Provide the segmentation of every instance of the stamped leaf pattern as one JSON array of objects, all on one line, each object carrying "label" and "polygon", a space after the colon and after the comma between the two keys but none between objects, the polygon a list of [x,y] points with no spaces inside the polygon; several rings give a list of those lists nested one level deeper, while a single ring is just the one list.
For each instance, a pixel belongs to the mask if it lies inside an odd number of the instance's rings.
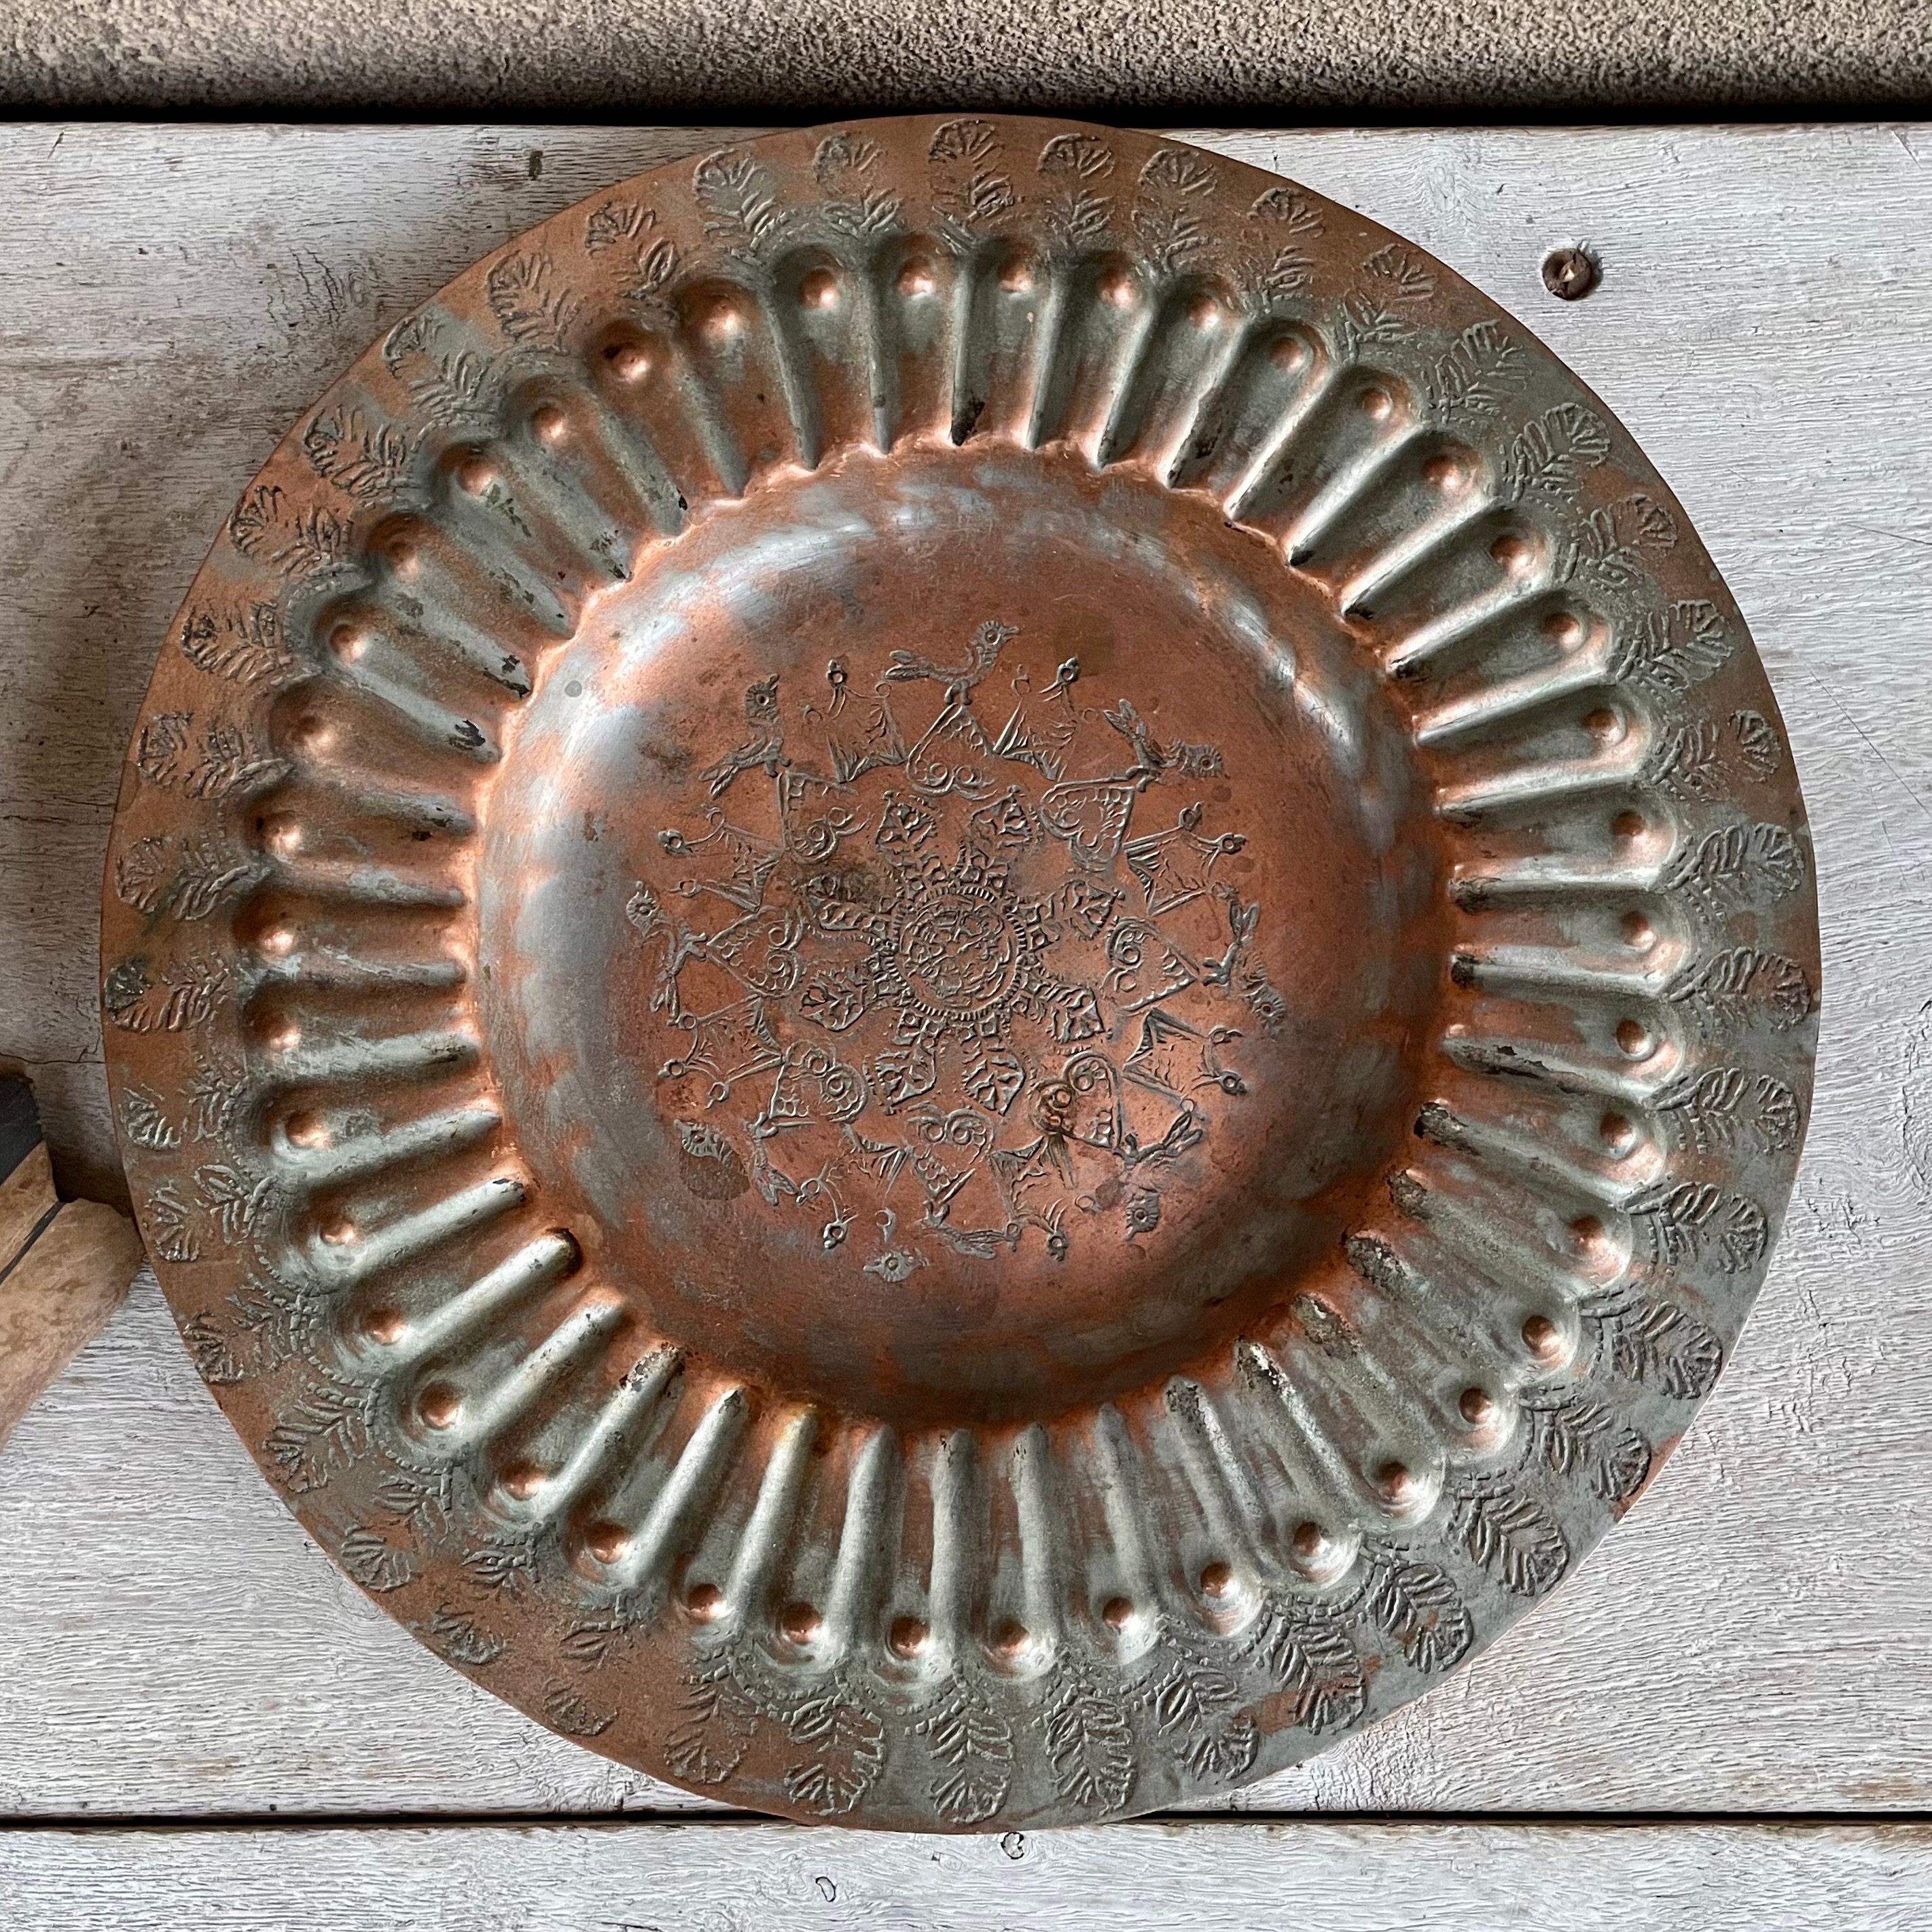
[{"label": "stamped leaf pattern", "polygon": [[1041,1713],[1042,1740],[1056,1791],[1064,1803],[1098,1814],[1119,1810],[1128,1803],[1137,1774],[1133,1733],[1120,1698],[1112,1685],[1075,1660],[1063,1657],[1054,1668]]},{"label": "stamped leaf pattern", "polygon": [[218,962],[200,958],[170,960],[157,968],[146,956],[134,956],[117,962],[106,974],[102,1003],[110,1022],[118,1028],[133,1034],[184,1031],[205,1024],[215,1009],[226,974]]},{"label": "stamped leaf pattern", "polygon": [[949,1824],[962,1826],[980,1823],[1000,1813],[1006,1804],[1013,1775],[1015,1743],[1012,1726],[986,1693],[961,1672],[955,1672],[911,1728],[926,1741],[934,1762],[930,1796],[935,1814]]},{"label": "stamped leaf pattern", "polygon": [[1756,1023],[1780,1030],[1799,1024],[1813,1010],[1816,998],[1809,978],[1798,963],[1785,956],[1748,946],[1731,948],[1690,962],[1672,980],[1664,995],[1667,1002],[1690,1012],[1706,1029],[1739,1029]]},{"label": "stamped leaf pattern", "polygon": [[1570,1549],[1561,1527],[1540,1502],[1502,1477],[1462,1478],[1451,1490],[1446,1532],[1479,1567],[1491,1573],[1513,1594],[1528,1597],[1544,1595],[1561,1580],[1569,1564]]},{"label": "stamped leaf pattern", "polygon": [[1355,288],[1344,298],[1334,328],[1338,348],[1345,358],[1353,359],[1389,347],[1408,334],[1436,289],[1435,274],[1424,262],[1396,242],[1378,249],[1362,263]]},{"label": "stamped leaf pattern", "polygon": [[486,276],[486,290],[490,308],[506,336],[518,346],[560,351],[568,345],[584,314],[584,303],[547,254],[518,250],[496,262]]},{"label": "stamped leaf pattern", "polygon": [[307,1352],[329,1310],[327,1298],[312,1288],[295,1286],[266,1268],[260,1268],[228,1299],[230,1319],[225,1346],[236,1370],[232,1381],[272,1370]]},{"label": "stamped leaf pattern", "polygon": [[1606,461],[1610,446],[1608,428],[1595,413],[1578,403],[1566,402],[1552,407],[1516,428],[1504,449],[1498,478],[1498,494],[1514,502],[1536,495],[1561,500],[1575,496],[1585,474]]},{"label": "stamped leaf pattern", "polygon": [[135,1145],[156,1151],[172,1150],[181,1144],[181,1130],[169,1118],[164,1102],[148,1089],[133,1086],[123,1093],[121,1126],[127,1138]]},{"label": "stamped leaf pattern", "polygon": [[424,1636],[429,1646],[446,1660],[460,1666],[473,1669],[485,1667],[501,1655],[506,1647],[502,1640],[484,1630],[471,1617],[448,1605],[439,1606],[433,1614]]},{"label": "stamped leaf pattern", "polygon": [[1738,710],[1730,714],[1729,724],[1745,771],[1752,778],[1762,782],[1775,776],[1784,764],[1784,748],[1777,730],[1762,714],[1751,710]]},{"label": "stamped leaf pattern", "polygon": [[1362,1657],[1351,1635],[1348,1619],[1333,1606],[1276,1594],[1251,1628],[1243,1644],[1244,1653],[1257,1662],[1291,1701],[1290,1723],[1317,1735],[1352,1727],[1367,1708],[1368,1680]]},{"label": "stamped leaf pattern", "polygon": [[776,181],[766,168],[749,155],[724,152],[714,154],[700,162],[694,173],[694,192],[705,212],[705,232],[729,253],[756,258],[783,245],[796,232],[801,211],[782,205]]},{"label": "stamped leaf pattern", "polygon": [[1527,362],[1520,350],[1493,320],[1484,320],[1468,326],[1425,372],[1421,387],[1431,410],[1440,418],[1455,418],[1458,423],[1493,416],[1521,386],[1527,372]]},{"label": "stamped leaf pattern", "polygon": [[736,1772],[754,1740],[760,1713],[739,1684],[729,1657],[722,1654],[703,1663],[686,1674],[676,1724],[668,1737],[665,1750],[667,1766],[679,1779],[704,1787],[724,1784]]},{"label": "stamped leaf pattern", "polygon": [[1640,581],[1648,558],[1660,556],[1674,548],[1678,538],[1676,523],[1668,510],[1643,491],[1633,491],[1610,504],[1592,511],[1558,550],[1556,573],[1560,580],[1581,579],[1607,588],[1626,588]]},{"label": "stamped leaf pattern", "polygon": [[412,405],[430,420],[448,429],[459,430],[472,424],[489,424],[498,419],[502,406],[501,370],[494,358],[468,350],[434,358],[410,380],[410,393]]},{"label": "stamped leaf pattern", "polygon": [[292,1492],[304,1494],[320,1487],[366,1454],[371,1446],[379,1393],[374,1386],[330,1376],[308,1382],[281,1409],[283,1419],[272,1429],[265,1442],[266,1452],[275,1472]]},{"label": "stamped leaf pattern", "polygon": [[1228,1660],[1215,1655],[1200,1639],[1176,1627],[1163,1632],[1150,1670],[1136,1688],[1136,1700],[1170,1756],[1195,1779],[1214,1784],[1238,1780],[1252,1766],[1258,1744],[1258,1730],[1251,1715],[1239,1709],[1242,1680]]},{"label": "stamped leaf pattern", "polygon": [[1714,673],[1731,658],[1736,639],[1714,604],[1703,598],[1674,602],[1664,613],[1648,612],[1619,636],[1611,658],[1610,675],[1667,695],[1679,695]]},{"label": "stamped leaf pattern", "polygon": [[578,1690],[564,1684],[550,1686],[542,1698],[542,1708],[544,1722],[562,1734],[580,1738],[595,1738],[609,1729],[615,1720],[615,1713],[593,1710]]},{"label": "stamped leaf pattern", "polygon": [[280,486],[257,484],[246,494],[229,520],[228,535],[236,549],[244,556],[290,577],[308,574],[344,563],[351,551],[352,531],[348,521],[326,506],[299,509],[291,506]]},{"label": "stamped leaf pattern", "polygon": [[994,158],[1000,152],[1001,146],[996,124],[986,119],[964,118],[946,122],[935,131],[928,149],[928,159],[935,164],[979,165]]},{"label": "stamped leaf pattern", "polygon": [[1432,1672],[1450,1668],[1466,1653],[1473,1639],[1473,1626],[1466,1605],[1445,1571],[1407,1553],[1370,1544],[1364,1547],[1362,1610],[1384,1634],[1398,1644],[1407,1660],[1420,1670]]},{"label": "stamped leaf pattern", "polygon": [[415,452],[415,439],[400,425],[374,420],[360,409],[329,409],[316,415],[303,433],[301,446],[316,473],[362,503],[374,503],[394,495],[408,479]]},{"label": "stamped leaf pattern", "polygon": [[1675,1131],[1680,1142],[1702,1153],[1739,1147],[1762,1152],[1786,1150],[1796,1145],[1802,1128],[1802,1110],[1792,1087],[1778,1075],[1716,1066],[1678,1075],[1659,1090],[1651,1103]]},{"label": "stamped leaf pattern", "polygon": [[822,211],[826,220],[837,230],[857,238],[872,238],[888,232],[899,224],[900,198],[875,180],[882,151],[870,138],[850,133],[835,133],[820,142],[814,159],[814,172],[819,185],[829,197]]},{"label": "stamped leaf pattern", "polygon": [[400,1588],[414,1580],[417,1570],[410,1555],[389,1545],[375,1532],[359,1526],[350,1528],[336,1550],[337,1561],[351,1579],[371,1592],[382,1593]]},{"label": "stamped leaf pattern", "polygon": [[637,200],[612,199],[600,204],[586,219],[584,244],[586,253],[593,258],[617,248],[640,244],[658,230],[658,218],[656,212]]},{"label": "stamped leaf pattern", "polygon": [[1776,900],[1797,890],[1804,878],[1804,860],[1792,834],[1784,826],[1762,823],[1717,829],[1678,853],[1666,868],[1660,881],[1665,890],[1684,893],[1710,914],[1721,914],[1757,892]]},{"label": "stamped leaf pattern", "polygon": [[1769,1242],[1766,1220],[1762,1209],[1748,1198],[1711,1184],[1666,1179],[1640,1191],[1624,1203],[1624,1210],[1643,1235],[1655,1264],[1670,1268],[1706,1259],[1726,1274],[1750,1270],[1762,1258]]},{"label": "stamped leaf pattern", "polygon": [[1702,719],[1661,733],[1644,764],[1644,782],[1679,799],[1712,799],[1722,795],[1724,778],[1720,764],[1721,738],[1716,724]]},{"label": "stamped leaf pattern", "polygon": [[160,1259],[180,1264],[199,1260],[201,1250],[196,1232],[196,1216],[191,1205],[184,1200],[172,1184],[164,1184],[148,1193],[142,1218],[142,1229],[152,1251]]},{"label": "stamped leaf pattern", "polygon": [[1708,1327],[1688,1311],[1627,1285],[1592,1297],[1581,1305],[1583,1320],[1594,1336],[1597,1353],[1604,1367],[1630,1381],[1654,1383],[1678,1400],[1700,1399],[1714,1383],[1723,1360],[1721,1345]]},{"label": "stamped leaf pattern", "polygon": [[112,871],[116,896],[131,908],[151,916],[164,913],[187,922],[206,918],[224,898],[249,882],[256,866],[251,856],[234,848],[218,832],[196,832],[177,842],[169,835],[154,835],[131,842],[117,854]]},{"label": "stamped leaf pattern", "polygon": [[284,643],[279,611],[272,604],[256,602],[241,610],[212,611],[200,608],[190,610],[184,620],[181,638],[181,651],[189,662],[218,677],[241,684],[275,682],[291,675],[296,668],[295,658]]},{"label": "stamped leaf pattern", "polygon": [[806,1749],[784,1771],[782,1784],[788,1798],[823,1817],[836,1817],[850,1813],[878,1777],[886,1760],[885,1725],[879,1714],[850,1687],[835,1681],[822,1694],[806,1698],[790,1712],[788,1729],[792,1742]]},{"label": "stamped leaf pattern", "polygon": [[1558,1475],[1582,1478],[1599,1500],[1614,1503],[1625,1500],[1640,1488],[1650,1472],[1651,1448],[1634,1429],[1620,1421],[1601,1402],[1576,1396],[1563,1399],[1526,1400],[1524,1404],[1529,1454]]}]

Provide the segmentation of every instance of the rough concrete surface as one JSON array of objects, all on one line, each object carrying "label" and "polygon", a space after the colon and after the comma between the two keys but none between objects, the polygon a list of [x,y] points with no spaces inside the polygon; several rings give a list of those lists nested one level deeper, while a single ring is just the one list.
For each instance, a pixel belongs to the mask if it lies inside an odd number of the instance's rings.
[{"label": "rough concrete surface", "polygon": [[1210,7],[1197,0],[971,0],[952,6],[907,0],[0,0],[0,111],[310,116],[535,111],[564,118],[767,115],[782,118],[958,104],[1046,109],[1122,118],[1244,116],[1314,122],[1395,118],[1607,118],[1657,114],[1790,114],[1876,107],[1932,97],[1932,8],[1921,0],[1290,0]]}]

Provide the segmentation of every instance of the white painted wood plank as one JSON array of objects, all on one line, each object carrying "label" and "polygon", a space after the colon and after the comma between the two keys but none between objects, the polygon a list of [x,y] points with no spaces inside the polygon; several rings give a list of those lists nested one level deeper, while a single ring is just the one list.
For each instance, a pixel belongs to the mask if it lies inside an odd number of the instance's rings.
[{"label": "white painted wood plank", "polygon": [[279,1932],[964,1932],[1049,1924],[1066,1932],[1212,1925],[1216,1932],[1269,1932],[1307,1924],[1333,1932],[1751,1932],[1803,1922],[1842,1932],[1920,1932],[1932,1891],[1932,1840],[1920,1827],[1727,1826],[1600,1828],[1305,1823],[1291,1825],[1138,1824],[1105,1829],[941,1840],[761,1825],[706,1831],[624,1826],[17,1833],[0,1840],[0,1892],[11,1900],[10,1923],[40,1932],[166,1932],[184,1925]]},{"label": "white painted wood plank", "polygon": [[[1210,136],[1410,233],[1528,320],[1629,423],[1679,492],[1750,617],[1784,704],[1816,832],[1826,941],[1827,1006],[1816,1117],[1792,1220],[1744,1346],[1673,1464],[1573,1584],[1430,1698],[1243,1801],[1270,1808],[1822,1810],[1924,1807],[1932,1779],[1932,1328],[1919,1313],[1931,1273],[1932,742],[1922,715],[1932,638],[1932,131],[1839,128]],[[0,1046],[34,1061],[50,1130],[82,1162],[106,1163],[92,986],[94,896],[121,748],[165,621],[238,488],[303,404],[386,322],[479,251],[600,183],[697,142],[676,130],[148,129],[0,129],[9,204],[0,319],[0,862],[14,888],[0,913]],[[18,1814],[604,1809],[683,1802],[526,1723],[415,1647],[310,1550],[225,1428],[146,1284],[0,1455],[0,1810]],[[1544,296],[1536,271],[1546,246],[1581,233],[1603,251],[1603,290],[1572,308]]]}]

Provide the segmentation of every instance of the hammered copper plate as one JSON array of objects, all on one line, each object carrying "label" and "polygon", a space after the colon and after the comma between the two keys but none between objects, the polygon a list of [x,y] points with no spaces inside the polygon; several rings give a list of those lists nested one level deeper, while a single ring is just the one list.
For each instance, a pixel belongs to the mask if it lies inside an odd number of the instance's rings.
[{"label": "hammered copper plate", "polygon": [[1165,1807],[1282,1767],[1415,1695],[1558,1582],[1676,1441],[1738,1333],[1791,1185],[1809,1096],[1819,958],[1809,839],[1776,708],[1737,610],[1670,494],[1606,410],[1514,321],[1420,250],[1292,184],[1162,140],[1026,120],[929,117],[780,135],[628,181],[511,243],[398,326],[326,396],[245,491],[169,638],[125,773],[106,895],[104,1009],[118,1113],[145,1233],[196,1359],[262,1465],[351,1576],[442,1657],[554,1727],[650,1772],[748,1806],[888,1827],[1005,1828]]}]

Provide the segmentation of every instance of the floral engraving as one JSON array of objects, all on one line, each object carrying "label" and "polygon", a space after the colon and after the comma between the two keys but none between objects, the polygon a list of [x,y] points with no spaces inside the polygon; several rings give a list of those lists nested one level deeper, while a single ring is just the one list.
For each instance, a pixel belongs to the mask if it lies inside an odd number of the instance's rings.
[{"label": "floral engraving", "polygon": [[[700,1198],[729,1198],[754,1185],[770,1205],[814,1214],[827,1252],[859,1230],[877,1237],[865,1270],[893,1283],[928,1263],[934,1245],[984,1258],[1036,1234],[1058,1258],[1082,1218],[1132,1238],[1157,1229],[1165,1173],[1205,1139],[1217,1112],[1244,1096],[1244,1042],[1279,1026],[1286,1008],[1255,955],[1261,913],[1221,876],[1244,835],[1206,830],[1196,782],[1226,776],[1213,746],[1160,742],[1127,699],[1102,708],[1076,704],[1077,662],[1046,673],[1022,662],[1010,626],[985,624],[956,664],[894,651],[866,706],[851,700],[850,668],[835,661],[819,704],[787,704],[776,676],[748,688],[744,740],[698,777],[705,829],[664,828],[665,877],[636,885],[628,916],[651,958],[650,1004],[676,1048],[659,1068],[660,1096],[686,1183]],[[1156,818],[1150,794],[1175,800]]]}]

